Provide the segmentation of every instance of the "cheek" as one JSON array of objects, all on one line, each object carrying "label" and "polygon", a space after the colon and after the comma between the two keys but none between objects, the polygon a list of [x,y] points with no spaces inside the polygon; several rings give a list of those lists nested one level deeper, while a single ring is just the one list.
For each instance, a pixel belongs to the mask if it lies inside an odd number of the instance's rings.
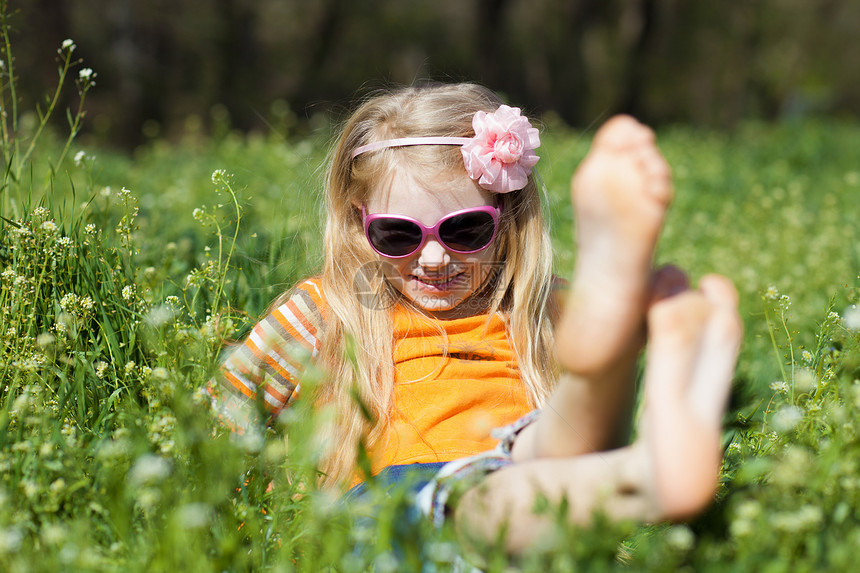
[{"label": "cheek", "polygon": [[499,265],[495,249],[491,247],[477,254],[477,256],[473,256],[472,262],[473,268],[483,276],[486,276],[492,273]]},{"label": "cheek", "polygon": [[468,272],[469,279],[468,283],[463,285],[467,290],[474,291],[479,290],[486,282],[499,266],[495,259],[495,254],[490,248],[486,251],[475,254],[459,261],[460,267]]},{"label": "cheek", "polygon": [[406,280],[411,273],[414,263],[415,257],[408,257],[404,259],[388,259],[380,257],[381,268],[384,277],[395,286],[398,286],[402,281]]}]

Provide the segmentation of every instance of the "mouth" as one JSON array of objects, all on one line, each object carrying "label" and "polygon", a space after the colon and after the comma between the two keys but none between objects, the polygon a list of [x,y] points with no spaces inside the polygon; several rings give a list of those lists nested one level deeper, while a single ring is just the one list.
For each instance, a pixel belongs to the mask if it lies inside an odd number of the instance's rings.
[{"label": "mouth", "polygon": [[423,287],[433,291],[444,291],[452,289],[462,283],[465,279],[465,272],[461,271],[456,273],[438,277],[411,275],[411,278]]}]

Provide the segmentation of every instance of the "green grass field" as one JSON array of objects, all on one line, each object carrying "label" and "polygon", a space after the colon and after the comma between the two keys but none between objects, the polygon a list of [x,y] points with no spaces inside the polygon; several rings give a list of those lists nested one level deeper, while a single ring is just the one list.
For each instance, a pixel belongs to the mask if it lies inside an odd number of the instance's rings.
[{"label": "green grass field", "polygon": [[[449,571],[460,549],[451,532],[404,519],[405,495],[398,491],[370,506],[348,505],[312,490],[314,414],[304,404],[258,435],[235,440],[212,419],[201,391],[225,342],[242,336],[276,295],[319,268],[322,256],[320,191],[327,131],[307,140],[228,134],[214,140],[193,135],[173,144],[157,141],[130,156],[95,147],[73,147],[57,166],[63,143],[44,138],[22,170],[7,169],[0,198],[0,274],[0,569],[15,571],[419,571]],[[660,130],[659,141],[674,170],[677,193],[659,249],[659,261],[679,264],[695,278],[712,271],[732,277],[741,292],[745,338],[727,430],[723,485],[713,509],[689,524],[644,526],[599,524],[578,530],[563,526],[529,557],[511,563],[487,547],[490,571],[661,570],[846,570],[860,538],[860,425],[860,368],[858,300],[860,249],[856,202],[860,188],[860,127],[849,122],[811,122],[776,125],[748,124],[724,133],[679,127]],[[559,275],[568,275],[574,262],[568,182],[591,137],[550,122],[544,127],[540,171],[545,183]]]}]

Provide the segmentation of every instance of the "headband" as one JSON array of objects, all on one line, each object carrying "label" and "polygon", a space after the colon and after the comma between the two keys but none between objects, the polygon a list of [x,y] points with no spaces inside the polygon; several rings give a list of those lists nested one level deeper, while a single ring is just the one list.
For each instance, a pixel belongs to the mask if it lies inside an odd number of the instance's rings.
[{"label": "headband", "polygon": [[379,141],[361,146],[353,150],[352,155],[352,159],[363,153],[385,148],[433,144],[442,145],[463,145],[471,140],[471,138],[459,137],[412,137],[410,138],[399,138]]},{"label": "headband", "polygon": [[483,188],[498,193],[506,193],[524,188],[528,181],[528,177],[539,158],[534,151],[540,144],[539,133],[521,113],[519,108],[502,105],[493,113],[479,111],[474,114],[472,124],[475,133],[475,137],[439,137],[435,136],[399,138],[378,141],[355,148],[352,153],[353,159],[364,153],[386,148],[422,145],[460,145],[467,174]]}]

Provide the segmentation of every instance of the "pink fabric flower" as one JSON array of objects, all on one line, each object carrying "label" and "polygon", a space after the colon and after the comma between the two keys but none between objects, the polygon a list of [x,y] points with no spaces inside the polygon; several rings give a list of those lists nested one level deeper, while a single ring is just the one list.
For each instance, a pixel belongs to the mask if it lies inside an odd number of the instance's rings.
[{"label": "pink fabric flower", "polygon": [[473,119],[474,138],[461,147],[467,173],[485,189],[500,193],[505,193],[521,189],[526,186],[529,174],[539,158],[534,151],[540,144],[538,130],[532,127],[527,118],[522,116],[519,108],[513,108],[502,104],[495,113],[476,112]]}]

